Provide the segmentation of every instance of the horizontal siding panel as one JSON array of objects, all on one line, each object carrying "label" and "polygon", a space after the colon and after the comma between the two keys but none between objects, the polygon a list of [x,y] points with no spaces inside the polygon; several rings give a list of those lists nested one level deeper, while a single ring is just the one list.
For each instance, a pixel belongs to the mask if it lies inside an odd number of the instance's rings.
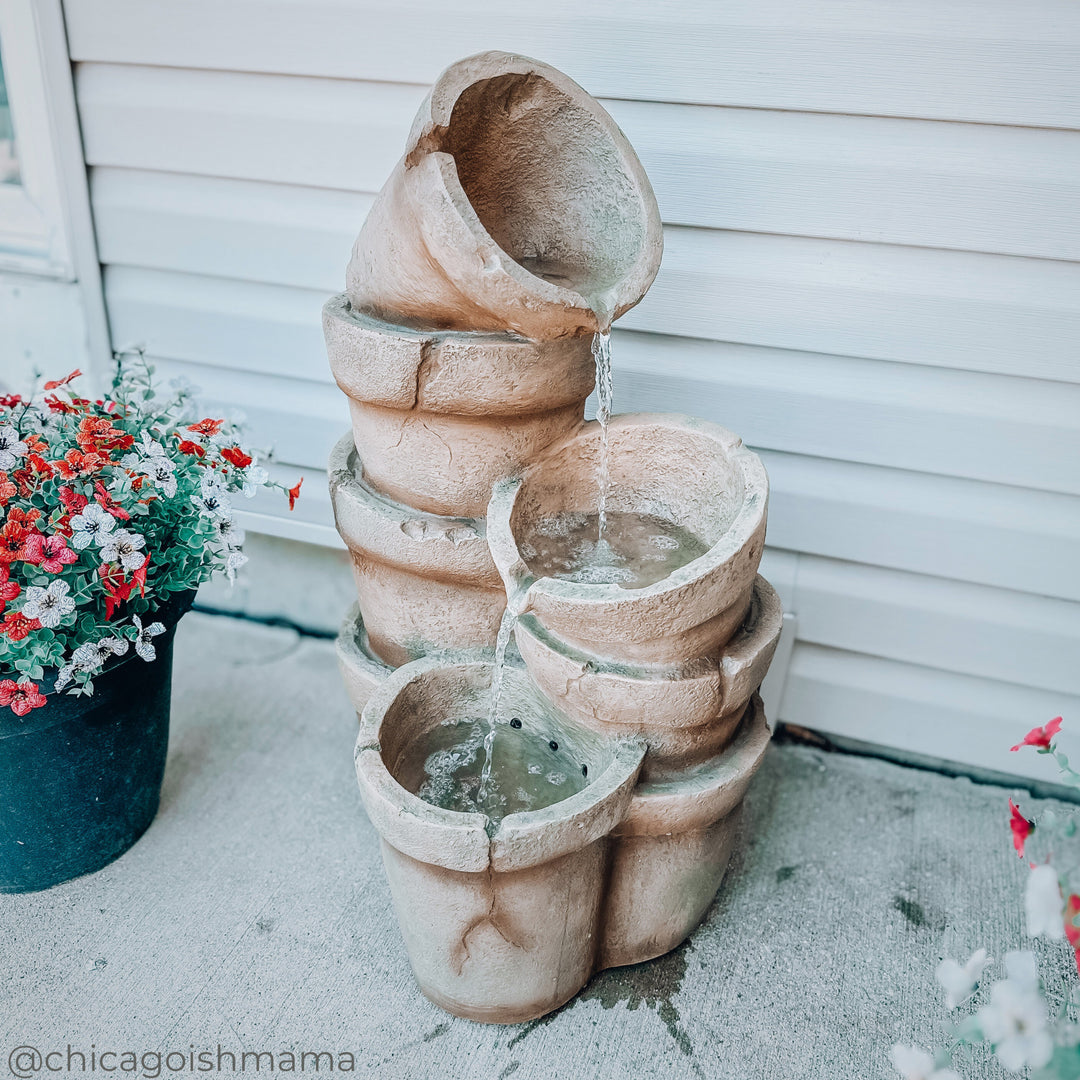
[{"label": "horizontal siding panel", "polygon": [[435,0],[394,6],[357,0],[190,0],[150,6],[142,0],[65,0],[70,51],[73,59],[282,73],[429,84],[449,62],[492,47],[537,56],[568,72],[592,93],[603,97],[1066,127],[1080,127],[1080,9],[1068,0],[1036,0],[1020,5],[1004,0],[956,0],[948,5],[922,0],[886,5],[867,0],[785,0],[657,5],[649,0],[587,4],[561,0],[539,6],[489,1],[447,5]]},{"label": "horizontal siding panel", "polygon": [[780,548],[1076,601],[1080,599],[1080,501],[1077,497],[781,453],[761,452],[771,479],[769,540]]},{"label": "horizontal siding panel", "polygon": [[[623,411],[678,411],[692,413],[737,430],[747,442],[761,448],[1080,494],[1080,387],[1046,382],[617,331],[613,348],[616,406]],[[106,273],[106,292],[116,341],[143,344],[156,355],[183,361],[318,382],[322,396],[334,396],[319,323],[322,292],[115,266]],[[242,401],[246,382],[234,379],[235,391]]]},{"label": "horizontal siding panel", "polygon": [[804,555],[799,555],[796,578],[787,607],[799,614],[799,638],[810,643],[883,657],[923,666],[1080,696],[1080,604],[859,564]]},{"label": "horizontal siding panel", "polygon": [[1080,382],[1080,264],[971,253],[730,232],[668,228],[664,264],[645,300],[620,320],[627,328],[799,350]]},{"label": "horizontal siding panel", "polygon": [[[620,321],[628,329],[805,351],[1080,383],[1080,263],[669,226],[663,266],[647,298]],[[273,193],[257,185],[249,212],[233,213],[244,192],[221,180],[208,187],[198,182],[169,210],[170,192],[186,182],[170,177],[162,194],[129,200],[122,189],[132,181],[109,173],[94,187],[103,259],[195,273],[255,278],[330,293],[342,288],[345,262],[366,205],[334,191],[324,206],[321,193],[282,191],[280,215],[272,214]],[[174,243],[186,231],[190,241]]]},{"label": "horizontal siding panel", "polygon": [[[669,224],[972,250],[1063,259],[1080,259],[1080,218],[1073,211],[1080,193],[1080,132],[865,117],[613,101],[606,103],[635,146],[652,180],[664,218]],[[87,160],[93,164],[368,192],[378,191],[398,158],[425,87],[402,85],[90,64],[78,69],[79,97]]]},{"label": "horizontal siding panel", "polygon": [[[1033,726],[1044,724],[1056,715],[1080,715],[1080,697],[961,675],[799,642],[795,646],[781,710],[782,721],[846,739],[887,745],[904,752],[943,759],[965,766],[1023,775],[1049,782],[1057,781],[1057,768],[1051,760],[1032,752],[1010,753],[1010,748]],[[1062,736],[1062,748],[1073,758],[1080,749],[1080,737],[1073,729]]]}]

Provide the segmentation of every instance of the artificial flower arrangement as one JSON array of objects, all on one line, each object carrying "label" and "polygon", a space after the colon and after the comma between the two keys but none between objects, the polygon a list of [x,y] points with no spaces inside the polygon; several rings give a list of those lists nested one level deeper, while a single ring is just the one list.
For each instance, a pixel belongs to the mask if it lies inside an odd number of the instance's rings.
[{"label": "artificial flower arrangement", "polygon": [[[1007,1072],[1018,1073],[1028,1069],[1031,1080],[1080,1080],[1080,1026],[1068,1017],[1080,1004],[1080,986],[1075,986],[1052,1018],[1034,952],[1025,950],[1007,953],[1004,963],[1006,977],[990,986],[988,999],[956,1024],[950,1046],[933,1055],[923,1049],[897,1044],[892,1049],[892,1060],[904,1080],[961,1080],[952,1066],[957,1052],[978,1044],[988,1045]],[[1024,898],[1027,936],[1068,941],[1080,972],[1080,861],[1067,857],[1066,842],[1077,833],[1077,818],[1047,809],[1037,821],[1030,820],[1009,800],[1012,842],[1020,858],[1033,859],[1027,844],[1033,833],[1042,852],[1030,863]],[[935,974],[945,992],[947,1008],[954,1010],[969,1002],[978,989],[983,971],[992,961],[981,948],[962,965],[951,958],[943,959]],[[1056,760],[1062,782],[1080,790],[1080,776],[1054,742],[1063,720],[1059,717],[1030,731],[1011,751],[1029,747]]]},{"label": "artificial flower arrangement", "polygon": [[92,695],[94,675],[131,648],[144,662],[156,659],[154,639],[166,629],[154,616],[171,597],[191,593],[218,570],[232,578],[247,559],[241,549],[245,535],[235,522],[231,502],[237,497],[253,497],[260,488],[280,488],[293,508],[302,480],[290,489],[274,481],[242,442],[239,426],[223,419],[194,419],[192,389],[177,382],[166,396],[154,386],[152,369],[140,352],[119,356],[110,391],[102,400],[82,397],[73,389],[80,372],[52,381],[26,399],[16,394],[0,396],[0,707],[22,717],[46,705],[49,692]]}]

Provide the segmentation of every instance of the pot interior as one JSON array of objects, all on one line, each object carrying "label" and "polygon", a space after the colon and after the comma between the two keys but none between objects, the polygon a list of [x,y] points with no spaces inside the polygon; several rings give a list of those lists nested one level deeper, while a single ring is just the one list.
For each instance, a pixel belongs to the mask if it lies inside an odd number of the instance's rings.
[{"label": "pot interior", "polygon": [[541,694],[522,667],[506,665],[492,754],[494,767],[484,797],[479,796],[479,780],[486,753],[483,741],[489,730],[491,663],[477,663],[429,670],[406,685],[387,710],[380,726],[379,739],[383,761],[393,778],[409,792],[445,809],[468,813],[485,812],[494,822],[510,814],[538,809],[558,803],[586,789],[613,760],[612,748],[603,738],[579,727],[553,707]]},{"label": "pot interior", "polygon": [[645,245],[648,227],[648,207],[625,166],[620,150],[599,114],[575,100],[537,72],[503,74],[470,84],[458,97],[439,148],[453,156],[461,186],[485,229],[506,253],[533,274],[559,286],[575,290],[588,300],[610,289],[631,272]]}]

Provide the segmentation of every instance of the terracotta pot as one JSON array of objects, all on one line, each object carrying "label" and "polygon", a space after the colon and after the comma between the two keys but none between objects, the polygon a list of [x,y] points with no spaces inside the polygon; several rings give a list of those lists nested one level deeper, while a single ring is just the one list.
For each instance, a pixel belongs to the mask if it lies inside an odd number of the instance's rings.
[{"label": "terracotta pot", "polygon": [[340,672],[352,705],[359,716],[371,695],[380,683],[394,670],[376,656],[371,649],[358,604],[354,604],[349,610],[335,641],[335,648]]},{"label": "terracotta pot", "polygon": [[442,73],[416,116],[403,156],[378,197],[357,240],[347,272],[347,293],[357,310],[397,323],[474,331],[509,330],[535,340],[590,334],[597,328],[597,307],[616,317],[640,300],[656,275],[662,252],[662,228],[652,188],[629,142],[599,103],[561,72],[532,58],[490,51],[455,63]]},{"label": "terracotta pot", "polygon": [[351,552],[359,600],[372,653],[384,662],[395,666],[437,649],[486,647],[494,643],[505,602],[502,583],[491,559],[482,520],[446,517],[419,512],[375,493],[361,480],[358,459],[350,436],[343,437],[334,448],[329,463],[331,496],[338,530]]},{"label": "terracotta pot", "polygon": [[730,431],[694,418],[670,414],[628,414],[614,417],[609,425],[609,511],[631,511],[658,516],[684,527],[709,545],[707,552],[655,584],[636,589],[534,577],[519,551],[519,542],[539,520],[564,512],[596,512],[600,424],[589,423],[576,435],[550,449],[518,479],[497,484],[488,509],[488,536],[493,559],[510,593],[525,593],[525,606],[552,635],[599,657],[647,663],[679,663],[717,651],[745,619],[764,544],[769,483],[761,461]]},{"label": "terracotta pot", "polygon": [[686,939],[702,920],[721,885],[737,833],[739,808],[753,775],[761,764],[771,736],[759,695],[753,695],[736,738],[722,755],[670,779],[639,784],[626,815],[613,831],[614,849],[604,912],[599,967],[639,963],[665,953]]},{"label": "terracotta pot", "polygon": [[6,709],[0,714],[0,893],[37,891],[100,869],[127,851],[149,827],[157,812],[168,746],[173,638],[178,620],[190,607],[195,593],[175,595],[149,622],[159,618],[168,629],[154,640],[156,660],[146,663],[131,649],[94,679],[94,694],[90,697],[53,693],[54,671],[38,684],[49,697],[47,704],[20,718]]},{"label": "terracotta pot", "polygon": [[494,482],[516,473],[552,442],[566,437],[582,424],[585,400],[594,385],[594,369],[589,338],[582,337],[535,343],[507,333],[474,334],[426,331],[394,326],[356,312],[345,297],[334,297],[324,307],[323,322],[331,368],[338,383],[350,398],[354,442],[361,459],[366,482],[377,491],[421,511],[444,515],[483,516]]},{"label": "terracotta pot", "polygon": [[545,809],[508,815],[495,825],[483,814],[448,811],[425,802],[399,782],[416,740],[449,717],[487,715],[492,664],[486,661],[450,657],[419,660],[399,668],[374,692],[363,712],[356,750],[356,773],[367,812],[380,837],[394,905],[415,977],[425,995],[451,1013],[476,1020],[509,1023],[535,1018],[558,1007],[579,991],[594,970],[608,863],[608,835],[627,810],[645,748],[634,740],[605,740],[574,726],[540,695],[521,668],[507,667],[502,700],[507,714],[520,715],[529,730],[555,742],[573,766],[586,764],[590,783],[578,793]]},{"label": "terracotta pot", "polygon": [[743,624],[718,653],[677,664],[645,665],[606,660],[583,652],[548,633],[534,615],[519,619],[515,634],[523,661],[540,689],[574,719],[593,730],[610,735],[637,735],[649,745],[641,779],[659,778],[717,755],[727,746],[743,716],[747,703],[762,681],[774,654],[782,626],[782,609],[776,593],[760,575],[755,580],[750,608]]}]

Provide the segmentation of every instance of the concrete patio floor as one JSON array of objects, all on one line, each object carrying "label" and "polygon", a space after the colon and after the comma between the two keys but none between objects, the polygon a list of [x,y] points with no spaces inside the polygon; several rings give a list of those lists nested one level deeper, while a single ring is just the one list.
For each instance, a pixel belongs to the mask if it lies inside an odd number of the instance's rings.
[{"label": "concrete patio floor", "polygon": [[[0,896],[0,1077],[15,1045],[62,1051],[105,1052],[233,1053],[239,1070],[242,1051],[352,1053],[358,1076],[386,1078],[721,1078],[727,1080],[895,1077],[886,1056],[894,1040],[931,1044],[943,1036],[945,1013],[932,973],[942,955],[964,958],[981,944],[997,957],[1024,944],[1021,903],[1024,869],[1009,846],[1006,790],[878,761],[790,745],[774,746],[748,797],[742,840],[718,900],[688,944],[647,966],[603,972],[570,1005],[540,1021],[512,1027],[482,1026],[450,1017],[421,997],[413,984],[383,877],[377,840],[364,815],[351,766],[355,720],[339,683],[331,642],[231,618],[191,614],[178,633],[171,749],[160,815],[146,836],[118,862],[98,873],[38,895]],[[1059,992],[1071,962],[1064,945],[1043,949],[1056,974],[1050,991]],[[964,1073],[977,1078],[1004,1075],[982,1058]]]}]

